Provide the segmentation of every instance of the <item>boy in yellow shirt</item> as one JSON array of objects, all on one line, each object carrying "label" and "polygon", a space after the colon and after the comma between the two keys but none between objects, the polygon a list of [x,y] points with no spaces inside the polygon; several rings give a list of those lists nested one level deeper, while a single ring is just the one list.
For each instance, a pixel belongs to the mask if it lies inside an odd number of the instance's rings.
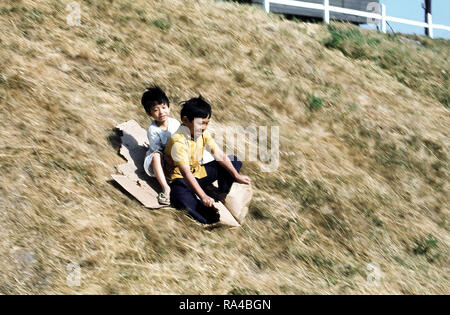
[{"label": "boy in yellow shirt", "polygon": [[[201,223],[214,223],[218,221],[218,214],[211,208],[215,200],[205,193],[205,189],[217,180],[222,201],[229,191],[234,181],[245,184],[250,184],[250,178],[239,174],[242,163],[236,156],[231,156],[231,161],[214,141],[210,133],[206,130],[212,113],[210,105],[200,96],[184,102],[181,114],[182,125],[172,136],[167,143],[164,151],[167,164],[167,173],[171,190],[171,199],[176,207],[187,209],[191,215]],[[201,162],[205,148],[213,154],[215,160],[202,166]]]}]

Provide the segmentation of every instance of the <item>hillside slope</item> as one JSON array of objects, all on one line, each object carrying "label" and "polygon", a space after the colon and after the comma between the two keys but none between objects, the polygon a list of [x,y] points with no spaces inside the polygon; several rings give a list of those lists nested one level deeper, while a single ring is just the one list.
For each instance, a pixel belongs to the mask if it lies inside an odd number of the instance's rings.
[{"label": "hillside slope", "polygon": [[[0,1],[0,110],[2,135],[0,139],[0,293],[112,293],[263,294],[380,293],[449,294],[448,261],[449,239],[449,103],[450,41],[380,34],[336,23],[329,27],[285,20],[254,7],[217,1],[81,1],[81,26],[68,26],[65,0]],[[213,119],[218,126],[280,126],[280,165],[276,172],[263,173],[256,162],[244,162],[243,172],[253,179],[255,195],[246,224],[240,229],[205,230],[180,211],[169,209],[149,211],[110,183],[110,175],[123,160],[117,154],[118,139],[112,127],[133,118],[145,128],[150,123],[139,103],[144,88],[152,82],[161,85],[172,99],[172,116],[179,118],[179,102],[201,93],[213,105]],[[81,265],[81,286],[68,286],[68,263]]]}]

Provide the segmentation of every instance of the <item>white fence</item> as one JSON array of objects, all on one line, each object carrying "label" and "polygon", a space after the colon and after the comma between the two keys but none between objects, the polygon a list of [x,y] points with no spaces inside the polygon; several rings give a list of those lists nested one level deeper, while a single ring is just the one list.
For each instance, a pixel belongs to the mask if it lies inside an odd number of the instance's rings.
[{"label": "white fence", "polygon": [[329,5],[329,0],[323,0],[323,4],[299,1],[287,0],[264,0],[264,9],[268,14],[270,11],[270,3],[302,8],[322,10],[323,12],[323,18],[324,22],[329,23],[330,21],[330,12],[333,12],[358,16],[363,17],[377,21],[382,32],[386,34],[386,23],[389,21],[427,28],[429,29],[429,36],[433,39],[433,29],[441,29],[450,31],[450,27],[445,25],[433,24],[432,21],[432,15],[428,12],[428,23],[420,22],[407,19],[392,17],[386,15],[386,6],[383,4],[380,5],[380,10],[374,10],[380,12],[368,12],[338,7]]}]

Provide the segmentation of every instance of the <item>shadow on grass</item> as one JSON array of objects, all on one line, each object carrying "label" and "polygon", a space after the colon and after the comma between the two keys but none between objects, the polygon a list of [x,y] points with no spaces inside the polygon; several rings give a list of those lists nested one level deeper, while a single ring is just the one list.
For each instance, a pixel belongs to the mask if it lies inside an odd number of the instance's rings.
[{"label": "shadow on grass", "polygon": [[123,134],[121,130],[113,128],[107,138],[107,139],[110,144],[118,154],[119,151],[122,143],[121,141],[121,138]]}]

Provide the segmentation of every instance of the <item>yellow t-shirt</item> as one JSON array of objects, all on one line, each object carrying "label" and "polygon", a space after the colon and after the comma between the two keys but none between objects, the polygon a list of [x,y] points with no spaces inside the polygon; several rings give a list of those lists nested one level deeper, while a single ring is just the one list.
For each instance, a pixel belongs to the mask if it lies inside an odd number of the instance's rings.
[{"label": "yellow t-shirt", "polygon": [[204,167],[201,163],[205,148],[213,154],[217,148],[217,144],[216,144],[208,130],[205,130],[201,136],[200,136],[194,141],[191,137],[190,131],[187,127],[182,125],[172,136],[167,143],[164,150],[164,154],[171,156],[173,161],[173,166],[167,166],[167,174],[169,183],[178,178],[183,178],[179,166],[182,165],[189,165],[192,173],[198,179],[205,177],[207,175]]}]

